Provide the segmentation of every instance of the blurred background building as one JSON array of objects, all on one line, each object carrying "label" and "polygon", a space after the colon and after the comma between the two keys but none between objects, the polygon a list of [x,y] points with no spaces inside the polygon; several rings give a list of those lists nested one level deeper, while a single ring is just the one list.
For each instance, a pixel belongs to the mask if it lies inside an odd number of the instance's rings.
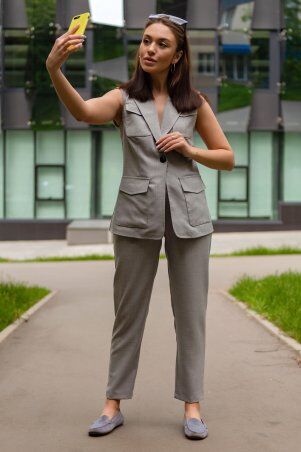
[{"label": "blurred background building", "polygon": [[[122,172],[122,150],[119,131],[112,122],[100,126],[90,125],[75,120],[58,99],[45,66],[45,61],[56,38],[68,29],[71,18],[78,13],[90,11],[91,19],[86,33],[87,39],[84,47],[70,56],[62,69],[67,78],[85,100],[99,96],[131,77],[136,49],[139,45],[147,16],[151,13],[170,13],[187,19],[192,61],[192,79],[194,87],[208,95],[217,118],[235,153],[235,167],[232,172],[213,170],[198,163],[198,167],[207,188],[206,193],[215,231],[260,230],[293,230],[301,227],[301,0],[112,0],[99,11],[99,0],[0,0],[1,14],[1,112],[0,159],[0,240],[65,239],[67,226],[74,220],[90,221],[94,219],[106,220],[108,226],[113,211]],[[194,146],[207,148],[196,132]]]}]

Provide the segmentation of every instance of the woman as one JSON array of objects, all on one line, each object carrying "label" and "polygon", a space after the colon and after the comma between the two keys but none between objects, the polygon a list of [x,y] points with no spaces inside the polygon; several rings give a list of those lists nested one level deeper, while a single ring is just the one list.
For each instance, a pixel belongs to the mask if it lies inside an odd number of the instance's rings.
[{"label": "woman", "polygon": [[[110,226],[113,236],[115,259],[114,292],[115,319],[112,336],[109,375],[104,408],[100,416],[89,428],[89,436],[99,436],[110,432],[124,422],[119,400],[132,398],[139,358],[141,343],[154,280],[157,270],[162,241],[164,235],[177,345],[175,398],[184,401],[184,432],[187,438],[203,439],[208,435],[208,428],[201,416],[200,401],[204,398],[203,383],[205,348],[205,330],[208,284],[208,267],[213,228],[205,194],[205,186],[197,168],[196,161],[210,168],[231,171],[234,165],[234,154],[205,96],[190,86],[190,52],[186,32],[186,21],[175,16],[161,14],[149,16],[143,32],[143,38],[137,51],[135,72],[130,80],[100,97],[84,101],[60,71],[60,66],[73,51],[77,51],[82,45],[83,36],[74,34],[77,27],[58,38],[47,59],[46,65],[58,96],[77,120],[93,124],[103,124],[112,120],[120,130],[124,154],[123,172],[116,203]],[[194,129],[198,131],[209,149],[203,150],[192,145]],[[67,51],[70,44],[76,45]]]}]

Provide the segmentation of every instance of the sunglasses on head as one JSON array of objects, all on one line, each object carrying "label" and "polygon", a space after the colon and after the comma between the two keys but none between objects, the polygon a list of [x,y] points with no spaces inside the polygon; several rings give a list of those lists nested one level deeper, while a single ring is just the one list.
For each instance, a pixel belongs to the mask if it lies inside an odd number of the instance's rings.
[{"label": "sunglasses on head", "polygon": [[188,21],[176,16],[165,14],[152,14],[148,16],[149,19],[153,19],[158,18],[165,17],[176,24],[184,27],[185,28]]}]

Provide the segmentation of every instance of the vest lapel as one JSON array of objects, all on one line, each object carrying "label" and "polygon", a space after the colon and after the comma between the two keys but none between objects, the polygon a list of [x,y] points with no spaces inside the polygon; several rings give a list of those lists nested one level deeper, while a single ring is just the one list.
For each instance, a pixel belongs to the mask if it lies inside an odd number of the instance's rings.
[{"label": "vest lapel", "polygon": [[[161,131],[162,135],[169,133],[180,114],[173,105],[171,100],[170,97],[168,97],[163,116]],[[155,112],[156,108],[154,103]]]},{"label": "vest lapel", "polygon": [[166,134],[170,131],[177,119],[180,114],[173,105],[169,96],[165,105],[162,122],[162,128],[160,128],[159,120],[154,100],[150,99],[146,102],[142,102],[136,99],[133,99],[139,109],[150,129],[152,134],[156,141],[162,136]]}]

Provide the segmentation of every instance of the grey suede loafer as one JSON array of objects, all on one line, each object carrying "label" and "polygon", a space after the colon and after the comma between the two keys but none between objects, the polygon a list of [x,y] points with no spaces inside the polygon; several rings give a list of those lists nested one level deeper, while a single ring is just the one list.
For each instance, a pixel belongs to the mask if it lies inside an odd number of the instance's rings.
[{"label": "grey suede loafer", "polygon": [[120,410],[119,410],[117,414],[111,418],[108,417],[110,416],[104,415],[101,416],[89,426],[89,436],[101,436],[109,433],[117,427],[123,424],[124,423],[124,419],[123,415]]},{"label": "grey suede loafer", "polygon": [[191,439],[203,439],[207,437],[208,435],[208,428],[205,422],[201,419],[201,420],[197,418],[188,418],[188,420],[184,414],[184,430],[185,436]]}]

